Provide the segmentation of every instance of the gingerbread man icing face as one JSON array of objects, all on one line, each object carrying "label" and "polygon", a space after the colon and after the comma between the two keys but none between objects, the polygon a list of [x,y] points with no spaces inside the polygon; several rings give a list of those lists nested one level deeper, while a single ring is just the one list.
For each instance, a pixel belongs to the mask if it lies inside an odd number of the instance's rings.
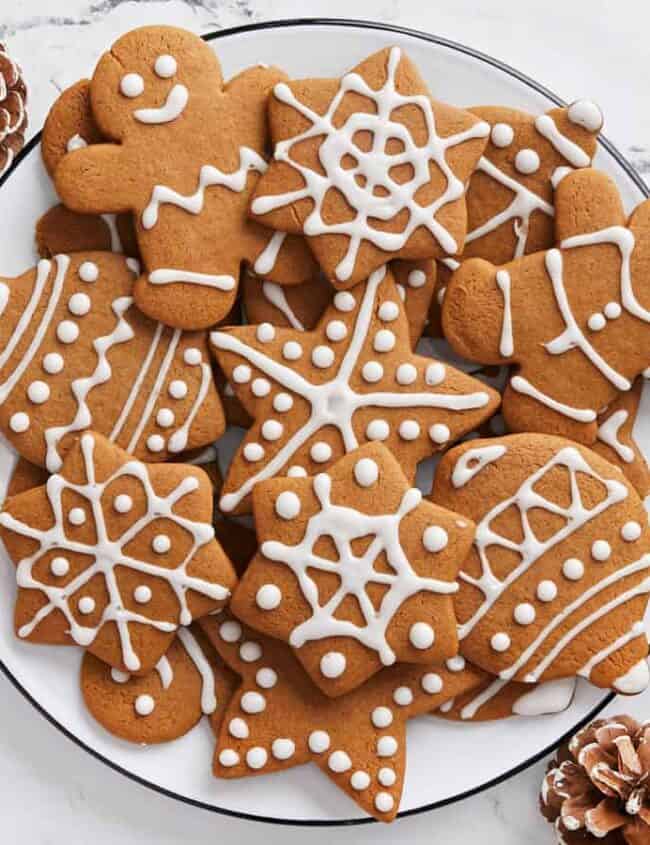
[{"label": "gingerbread man icing face", "polygon": [[241,261],[247,258],[261,275],[272,272],[278,282],[301,282],[313,272],[313,264],[304,246],[280,233],[271,233],[246,220],[246,209],[257,178],[267,167],[262,155],[266,141],[265,110],[268,91],[284,75],[276,69],[256,67],[245,71],[223,87],[218,58],[200,38],[182,30],[166,27],[147,27],[125,35],[101,58],[91,81],[90,98],[93,115],[102,135],[113,142],[74,149],[59,164],[55,176],[58,191],[68,208],[86,214],[134,212],[137,236],[145,268],[135,287],[136,303],[145,313],[178,328],[203,328],[214,324],[230,310],[236,295]]}]

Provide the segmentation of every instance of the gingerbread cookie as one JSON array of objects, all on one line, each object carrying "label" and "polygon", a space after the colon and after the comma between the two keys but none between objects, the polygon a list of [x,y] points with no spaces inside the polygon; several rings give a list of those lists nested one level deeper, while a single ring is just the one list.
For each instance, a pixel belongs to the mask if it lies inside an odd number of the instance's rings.
[{"label": "gingerbread cookie", "polygon": [[97,251],[111,251],[137,258],[138,252],[132,221],[130,215],[105,215],[101,216],[77,214],[60,204],[53,207],[43,214],[37,222],[35,232],[36,245],[39,256],[43,258],[51,258],[61,253]]},{"label": "gingerbread cookie", "polygon": [[457,514],[422,501],[422,493],[408,484],[397,460],[382,443],[370,443],[344,457],[313,478],[278,478],[259,483],[253,491],[253,508],[260,545],[231,600],[232,612],[252,627],[289,643],[312,680],[326,695],[337,696],[356,688],[381,668],[398,662],[434,663],[458,654],[453,597],[459,588],[455,578],[471,548],[475,524]]},{"label": "gingerbread cookie", "polygon": [[8,499],[0,516],[0,536],[17,567],[18,593],[15,612],[16,635],[34,642],[58,644],[77,643],[114,668],[140,674],[150,672],[170,645],[180,625],[187,626],[191,621],[222,606],[237,580],[231,564],[214,538],[212,523],[212,490],[207,476],[198,468],[180,464],[150,465],[139,462],[96,433],[84,433],[68,451],[60,474],[51,475],[47,484]]},{"label": "gingerbread cookie", "polygon": [[89,145],[101,143],[104,139],[93,115],[90,99],[90,80],[82,79],[63,91],[52,105],[44,123],[41,140],[41,153],[45,167],[50,177],[54,180],[57,168],[66,154],[74,150],[83,148]]},{"label": "gingerbread cookie", "polygon": [[194,34],[174,27],[145,27],[122,36],[100,60],[90,83],[92,113],[107,143],[95,143],[67,154],[55,169],[56,188],[67,207],[81,213],[134,212],[138,242],[145,270],[135,284],[135,301],[148,316],[179,328],[200,329],[214,325],[231,310],[236,296],[241,262],[247,259],[259,274],[289,284],[310,279],[315,265],[302,241],[269,231],[247,219],[246,210],[259,174],[265,170],[266,100],[273,84],[286,77],[280,70],[258,66],[244,71],[224,86],[218,59],[208,44]]},{"label": "gingerbread cookie", "polygon": [[564,435],[588,444],[597,440],[597,414],[623,392],[630,390],[635,379],[650,363],[650,353],[645,342],[650,313],[644,304],[644,282],[650,269],[650,200],[640,204],[627,221],[615,183],[605,174],[588,168],[565,176],[556,190],[556,234],[559,247],[524,257],[498,268],[480,259],[466,260],[451,278],[443,303],[443,327],[445,336],[459,355],[486,364],[519,364],[519,368],[511,378],[503,399],[503,415],[512,431],[543,431]]},{"label": "gingerbread cookie", "polygon": [[485,675],[481,672],[459,672],[444,665],[396,666],[385,669],[353,692],[336,699],[326,698],[311,682],[287,645],[248,630],[233,618],[205,617],[201,626],[226,663],[241,677],[241,684],[231,699],[223,719],[214,760],[214,772],[217,777],[232,778],[275,772],[312,761],[366,812],[380,820],[389,822],[396,816],[401,798],[406,762],[406,720],[414,716],[433,710],[443,702],[476,686]]},{"label": "gingerbread cookie", "polygon": [[315,329],[309,332],[275,328],[269,323],[211,332],[211,342],[219,363],[245,408],[255,419],[228,472],[220,505],[224,512],[240,512],[250,507],[249,497],[255,483],[279,474],[311,475],[368,440],[381,440],[392,449],[409,479],[413,479],[417,463],[458,439],[495,413],[500,397],[472,378],[434,360],[412,353],[405,311],[390,270],[383,266],[355,289],[337,292]]},{"label": "gingerbread cookie", "polygon": [[81,664],[81,689],[87,709],[100,724],[117,737],[137,744],[151,744],[168,742],[185,734],[197,724],[203,715],[210,716],[211,725],[217,730],[226,707],[236,685],[235,676],[224,664],[201,630],[194,625],[190,628],[181,628],[168,650],[159,660],[154,670],[145,676],[133,676],[126,672],[110,667],[87,651]]},{"label": "gingerbread cookie", "polygon": [[590,450],[566,440],[547,435],[523,434],[498,439],[473,441],[449,451],[438,464],[431,497],[437,504],[458,510],[477,523],[475,546],[459,576],[460,589],[453,603],[459,620],[460,651],[467,659],[503,679],[532,683],[581,674],[598,687],[609,687],[626,694],[640,693],[648,683],[647,642],[643,619],[650,589],[650,533],[647,514],[638,495],[621,471]]},{"label": "gingerbread cookie", "polygon": [[182,333],[151,321],[134,308],[130,294],[134,278],[132,260],[109,253],[79,253],[69,256],[57,255],[53,262],[45,260],[18,278],[0,283],[0,324],[5,341],[0,353],[0,429],[23,457],[54,472],[60,468],[62,452],[71,436],[90,426],[138,457],[160,461],[189,449],[213,443],[225,430],[220,402],[213,382],[204,333]]},{"label": "gingerbread cookie", "polygon": [[461,252],[466,230],[465,185],[486,145],[490,127],[469,112],[432,100],[419,72],[398,46],[377,51],[340,79],[315,79],[277,83],[269,100],[270,132],[275,147],[273,163],[257,184],[251,210],[255,218],[272,227],[305,235],[323,271],[335,286],[345,289],[362,281],[390,258],[425,259]]}]

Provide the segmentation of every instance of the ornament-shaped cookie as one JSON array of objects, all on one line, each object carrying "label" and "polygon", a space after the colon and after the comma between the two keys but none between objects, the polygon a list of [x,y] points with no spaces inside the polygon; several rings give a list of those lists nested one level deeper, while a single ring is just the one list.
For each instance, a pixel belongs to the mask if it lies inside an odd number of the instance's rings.
[{"label": "ornament-shaped cookie", "polygon": [[15,627],[18,637],[39,643],[63,644],[76,643],[116,669],[146,675],[170,646],[179,627],[223,606],[237,580],[231,564],[214,537],[212,522],[212,489],[208,477],[198,468],[177,464],[153,465],[140,463],[96,433],[84,433],[69,450],[60,474],[51,475],[46,485],[15,496],[6,502],[0,517],[0,536],[17,568],[18,593],[15,611]]},{"label": "ornament-shaped cookie", "polygon": [[268,167],[263,157],[266,144],[266,101],[273,84],[286,77],[280,70],[258,66],[248,69],[224,85],[217,56],[203,39],[182,29],[160,26],[140,28],[121,37],[99,61],[90,84],[92,114],[106,143],[95,143],[67,154],[55,170],[56,188],[66,206],[79,213],[133,213],[144,272],[136,282],[134,295],[139,308],[153,318],[179,328],[200,329],[214,325],[230,311],[236,298],[241,262],[247,260],[258,274],[293,284],[310,277],[315,267],[303,242],[267,230],[247,219],[247,207],[258,176]]},{"label": "ornament-shaped cookie", "polygon": [[542,431],[564,435],[589,445],[597,439],[597,415],[621,393],[631,390],[634,381],[650,363],[647,339],[650,335],[650,300],[645,291],[650,265],[650,200],[640,204],[627,220],[616,186],[606,174],[587,168],[568,175],[559,183],[556,193],[556,236],[559,246],[544,252],[538,252],[497,268],[482,259],[467,259],[452,276],[443,303],[443,331],[456,353],[484,364],[518,364],[503,397],[503,414],[511,431]]},{"label": "ornament-shaped cookie", "polygon": [[368,57],[340,79],[312,79],[277,83],[269,100],[270,133],[274,147],[274,161],[256,186],[251,211],[255,218],[272,227],[305,235],[321,268],[336,287],[348,288],[362,281],[390,258],[427,259],[462,252],[466,228],[465,185],[485,147],[490,126],[468,112],[433,100],[417,69],[400,48],[393,45]]},{"label": "ornament-shaped cookie", "polygon": [[553,436],[524,434],[489,440],[475,440],[452,449],[439,461],[431,498],[444,507],[455,508],[477,523],[473,552],[459,574],[460,589],[454,601],[459,624],[460,651],[469,661],[504,679],[532,683],[581,674],[597,686],[629,694],[640,692],[648,685],[647,642],[643,619],[650,590],[650,536],[647,514],[637,493],[618,469],[587,448]]}]

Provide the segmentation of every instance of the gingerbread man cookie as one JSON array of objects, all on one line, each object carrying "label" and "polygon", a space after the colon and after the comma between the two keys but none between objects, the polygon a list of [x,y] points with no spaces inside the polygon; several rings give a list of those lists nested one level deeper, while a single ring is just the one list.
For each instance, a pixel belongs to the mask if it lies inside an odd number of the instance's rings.
[{"label": "gingerbread man cookie", "polygon": [[361,282],[390,258],[424,259],[462,252],[466,228],[465,185],[485,147],[490,126],[469,112],[432,100],[420,73],[399,47],[394,46],[371,55],[340,79],[316,79],[277,83],[269,102],[270,132],[275,147],[273,163],[257,184],[251,210],[254,218],[269,226],[305,235],[323,271],[336,287],[347,288]]},{"label": "gingerbread man cookie", "polygon": [[473,663],[508,681],[538,682],[581,674],[597,686],[633,695],[648,685],[647,642],[643,619],[650,590],[650,533],[647,514],[639,497],[620,470],[586,448],[550,435],[522,434],[503,438],[471,441],[448,452],[439,462],[431,496],[438,505],[457,509],[478,524],[473,552],[459,574],[460,589],[453,603],[459,620],[460,652]]},{"label": "gingerbread man cookie", "polygon": [[208,478],[200,469],[180,464],[148,465],[137,461],[96,433],[84,433],[69,450],[60,473],[51,476],[46,485],[20,494],[7,501],[0,515],[0,536],[17,567],[16,633],[20,638],[39,643],[82,645],[101,660],[122,671],[145,674],[153,668],[170,645],[180,626],[188,626],[192,620],[223,606],[237,580],[231,564],[214,538],[212,523],[212,489]]},{"label": "gingerbread man cookie", "polygon": [[55,171],[56,188],[67,207],[82,213],[131,212],[135,215],[136,233],[145,270],[136,283],[134,296],[139,307],[150,317],[183,329],[201,329],[215,324],[230,311],[236,298],[241,262],[247,259],[261,276],[272,272],[275,279],[289,284],[305,280],[313,273],[313,263],[302,241],[269,231],[245,218],[250,196],[258,177],[267,167],[263,157],[266,141],[266,99],[273,84],[285,77],[278,69],[253,67],[223,85],[218,59],[209,46],[196,35],[179,29],[161,26],[140,28],[123,36],[101,57],[89,86],[93,117],[107,143],[92,144],[65,155]]},{"label": "gingerbread man cookie", "polygon": [[503,398],[503,414],[511,431],[547,431],[589,444],[597,440],[597,414],[623,392],[630,390],[636,377],[650,364],[646,341],[650,322],[650,302],[643,289],[650,267],[650,200],[640,204],[627,221],[616,186],[606,174],[587,168],[568,175],[559,183],[556,193],[556,235],[559,246],[496,267],[481,259],[466,260],[451,278],[443,304],[443,332],[455,351],[464,357],[487,364],[519,364],[518,370],[510,379]]},{"label": "gingerbread man cookie", "polygon": [[457,514],[422,501],[421,491],[410,486],[397,461],[382,443],[371,443],[347,455],[313,478],[278,478],[257,484],[253,492],[253,507],[260,546],[232,598],[231,611],[252,627],[289,643],[315,684],[328,696],[338,696],[358,686],[383,667],[399,662],[434,663],[458,654],[453,597],[459,588],[455,578],[471,548],[475,524]]},{"label": "gingerbread man cookie", "polygon": [[243,405],[255,420],[229,469],[220,506],[224,512],[240,512],[250,507],[249,498],[255,483],[279,474],[311,475],[328,466],[334,460],[370,440],[383,441],[394,451],[408,478],[413,479],[417,462],[449,445],[490,417],[499,405],[499,395],[472,378],[434,360],[412,353],[409,328],[403,305],[390,270],[383,266],[355,289],[338,292],[312,332],[275,328],[269,323],[211,332],[211,342],[219,363]]}]

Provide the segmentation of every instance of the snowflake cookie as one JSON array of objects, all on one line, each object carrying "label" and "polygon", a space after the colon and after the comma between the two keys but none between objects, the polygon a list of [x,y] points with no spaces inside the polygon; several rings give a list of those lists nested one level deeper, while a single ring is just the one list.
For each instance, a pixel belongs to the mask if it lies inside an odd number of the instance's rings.
[{"label": "snowflake cookie", "polygon": [[466,111],[432,100],[419,71],[396,45],[371,55],[339,80],[307,80],[276,83],[269,104],[270,132],[275,147],[273,163],[257,184],[251,210],[254,218],[269,226],[305,235],[322,269],[335,286],[345,288],[355,285],[390,258],[421,259],[461,253],[466,229],[465,185],[484,149],[490,130],[488,124]]},{"label": "snowflake cookie", "polygon": [[650,305],[645,289],[650,256],[650,201],[643,202],[627,220],[616,186],[607,175],[589,168],[566,175],[556,190],[556,236],[559,247],[523,257],[499,268],[481,259],[465,260],[451,278],[444,300],[442,318],[444,334],[458,355],[486,364],[518,364],[518,369],[511,377],[503,398],[503,415],[512,431],[547,431],[589,444],[597,440],[597,414],[622,393],[630,390],[636,377],[649,365]]},{"label": "snowflake cookie", "polygon": [[179,627],[224,605],[237,579],[230,563],[213,535],[211,482],[201,469],[181,464],[150,465],[137,461],[96,433],[83,434],[68,451],[60,474],[52,475],[44,486],[16,495],[6,502],[0,517],[0,536],[17,567],[18,592],[15,613],[15,626],[18,637],[40,643],[79,644],[116,669],[139,674],[150,672],[169,647]]},{"label": "snowflake cookie", "polygon": [[247,209],[256,180],[267,166],[263,156],[266,143],[266,101],[273,84],[286,78],[280,70],[258,66],[246,70],[224,85],[217,56],[199,36],[173,27],[151,26],[123,35],[100,60],[89,86],[93,117],[107,142],[75,146],[57,165],[54,176],[57,190],[65,205],[77,212],[95,214],[132,212],[135,216],[137,239],[145,270],[136,282],[134,294],[138,306],[150,317],[182,329],[201,329],[215,324],[228,313],[236,299],[241,262],[247,259],[261,276],[272,272],[275,279],[291,285],[309,278],[315,269],[309,251],[300,239],[269,231],[247,219]]},{"label": "snowflake cookie", "polygon": [[453,598],[458,589],[455,578],[472,545],[474,526],[471,521],[423,500],[419,489],[410,487],[396,459],[384,445],[374,442],[338,460],[329,470],[309,478],[279,478],[258,484],[252,494],[259,547],[231,600],[232,612],[254,628],[288,642],[316,685],[327,695],[338,696],[364,683],[373,673],[397,662],[430,663],[454,656],[458,650]]},{"label": "snowflake cookie", "polygon": [[373,272],[367,281],[350,290],[337,292],[315,329],[309,332],[276,328],[268,323],[211,332],[211,341],[220,366],[247,411],[255,420],[230,467],[220,505],[224,512],[240,512],[250,508],[249,496],[256,483],[279,474],[312,475],[366,441],[383,441],[396,454],[407,477],[413,479],[417,463],[471,431],[497,411],[499,395],[471,377],[433,360],[411,352],[410,330],[401,298],[390,271],[383,267]]},{"label": "snowflake cookie", "polygon": [[225,661],[242,679],[222,719],[214,761],[214,774],[221,778],[236,778],[279,771],[312,761],[366,812],[381,821],[391,822],[398,812],[406,765],[406,722],[411,717],[434,710],[444,702],[477,686],[486,675],[479,670],[459,671],[456,664],[387,667],[355,691],[336,699],[325,697],[310,681],[286,644],[251,631],[235,619],[224,616],[205,618],[199,623]]},{"label": "snowflake cookie", "polygon": [[454,601],[459,624],[460,651],[468,660],[503,679],[530,683],[580,675],[598,686],[633,695],[648,685],[647,642],[643,620],[650,590],[650,529],[642,501],[620,470],[587,448],[551,435],[521,434],[497,439],[475,440],[452,449],[439,461],[431,498],[441,506],[457,509],[478,524],[472,553],[459,573],[460,589]]}]

